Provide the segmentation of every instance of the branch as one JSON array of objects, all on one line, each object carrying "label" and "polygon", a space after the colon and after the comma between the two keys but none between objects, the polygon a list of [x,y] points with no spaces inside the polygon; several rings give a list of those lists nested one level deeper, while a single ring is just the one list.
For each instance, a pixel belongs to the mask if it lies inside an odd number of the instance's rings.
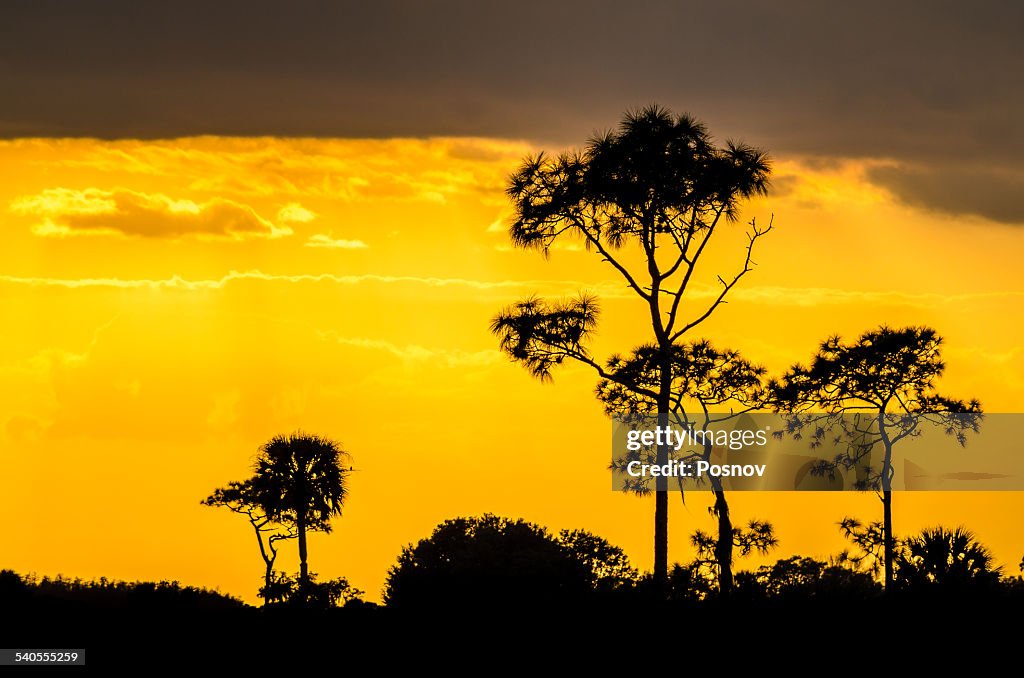
[{"label": "branch", "polygon": [[632,382],[622,378],[613,373],[608,372],[595,361],[587,356],[581,354],[577,356],[569,355],[574,359],[595,369],[600,377],[607,380],[621,385],[634,393],[648,397],[653,399],[657,399],[658,395],[656,391],[639,386]]},{"label": "branch", "polygon": [[[669,312],[669,319],[666,331],[671,333],[676,321],[679,306],[682,297],[688,285],[703,251],[713,234],[725,209],[724,205],[719,208],[707,229],[705,236],[701,241],[692,259],[688,263],[688,269],[676,293],[676,297]],[[691,235],[687,242],[687,249],[696,230],[694,221],[696,217],[696,207],[691,222]],[[681,332],[669,340],[673,342],[683,333]]]},{"label": "branch", "polygon": [[768,227],[762,230],[757,228],[756,223],[752,222],[753,231],[748,236],[748,244],[742,270],[736,274],[732,280],[728,283],[719,276],[719,280],[723,285],[723,289],[716,299],[706,311],[706,312],[671,336],[671,342],[675,341],[684,334],[707,319],[719,305],[723,303],[726,296],[745,274],[752,270],[752,263],[751,258],[754,245],[758,239],[772,230],[772,223],[774,215],[773,214]]},{"label": "branch", "polygon": [[582,220],[574,218],[574,222],[578,230],[584,234],[588,241],[592,243],[605,260],[613,265],[625,279],[631,288],[642,298],[649,301],[651,296],[640,287],[629,271],[616,260],[601,243],[599,238],[588,230]]},{"label": "branch", "polygon": [[668,230],[676,246],[679,251],[679,255],[676,260],[661,276],[661,280],[665,280],[671,277],[678,269],[683,262],[690,263],[686,256],[686,249],[688,249],[688,244],[686,245],[681,241],[673,228],[669,228]]}]

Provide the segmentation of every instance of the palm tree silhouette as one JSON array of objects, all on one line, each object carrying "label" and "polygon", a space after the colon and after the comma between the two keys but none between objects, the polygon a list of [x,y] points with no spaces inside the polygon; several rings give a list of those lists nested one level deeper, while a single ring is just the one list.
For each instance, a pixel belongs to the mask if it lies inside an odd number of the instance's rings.
[{"label": "palm tree silhouette", "polygon": [[1001,569],[994,565],[993,557],[987,548],[979,542],[971,531],[963,527],[952,529],[937,527],[923,530],[921,534],[906,540],[906,552],[900,563],[901,579],[912,585],[933,584],[946,588],[959,588],[967,585],[990,584],[998,581]]},{"label": "palm tree silhouette", "polygon": [[251,481],[254,495],[268,517],[283,522],[293,522],[297,532],[300,563],[300,598],[308,590],[310,581],[307,560],[307,530],[331,532],[330,519],[341,514],[344,502],[348,495],[348,476],[352,469],[341,464],[350,457],[337,442],[317,435],[296,432],[289,435],[276,435],[261,447],[255,466],[255,472]]}]

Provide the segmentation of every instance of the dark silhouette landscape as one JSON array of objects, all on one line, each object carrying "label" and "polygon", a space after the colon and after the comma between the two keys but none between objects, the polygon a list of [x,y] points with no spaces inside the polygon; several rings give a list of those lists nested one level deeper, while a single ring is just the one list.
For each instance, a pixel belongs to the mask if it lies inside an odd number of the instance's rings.
[{"label": "dark silhouette landscape", "polygon": [[[696,645],[695,665],[714,665],[713,654],[728,651],[740,637],[770,655],[798,651],[807,662],[827,661],[843,643],[884,642],[895,645],[884,654],[892,663],[937,661],[935,656],[914,660],[920,642],[994,648],[1014,638],[1014,619],[1024,603],[1024,578],[996,567],[987,551],[966,529],[936,528],[898,542],[892,587],[884,591],[871,559],[881,559],[880,525],[871,525],[874,541],[855,525],[847,525],[857,546],[828,562],[794,556],[750,571],[738,570],[729,598],[722,597],[712,560],[673,565],[662,593],[650,575],[637,572],[618,548],[585,531],[564,531],[556,536],[529,522],[489,516],[446,520],[433,534],[404,550],[389,574],[384,606],[365,602],[358,597],[295,595],[254,608],[231,596],[169,582],[120,582],[38,578],[0,571],[0,601],[9,624],[4,640],[10,645],[86,648],[89,666],[111,666],[155,662],[165,666],[293,667],[330,661],[343,645],[351,656],[373,661],[401,643],[404,660],[414,663],[457,640],[464,659],[487,660],[498,637],[521,648],[505,662],[526,667],[543,651],[563,658],[566,647],[588,652],[579,665],[597,662],[593,652],[607,643],[642,644],[628,628],[641,619],[671,646]],[[912,620],[912,628],[879,629],[881,619]],[[610,660],[628,663],[628,649]],[[993,621],[958,625],[956,619]]]},{"label": "dark silhouette landscape", "polygon": [[[645,642],[660,652],[723,653],[738,637],[732,629],[754,629],[764,656],[783,653],[874,652],[874,646],[901,644],[905,625],[931,645],[969,636],[996,640],[1013,628],[1024,600],[1023,563],[997,563],[989,548],[964,525],[937,525],[909,535],[898,532],[897,460],[909,440],[932,428],[968,449],[986,423],[980,399],[940,393],[945,342],[937,329],[919,324],[870,326],[854,338],[834,336],[823,325],[819,347],[793,348],[792,367],[777,376],[751,358],[758,348],[719,347],[708,325],[755,268],[758,249],[782,224],[771,215],[746,221],[745,238],[729,240],[749,199],[771,195],[772,162],[767,152],[736,141],[718,144],[698,119],[654,105],[627,112],[613,130],[594,137],[580,150],[526,157],[505,186],[513,213],[506,225],[512,247],[545,257],[566,243],[580,246],[614,275],[643,320],[639,343],[602,356],[593,348],[607,322],[603,300],[589,291],[563,300],[531,296],[495,310],[488,328],[503,355],[541,382],[550,382],[569,363],[592,373],[594,390],[580,393],[611,417],[632,421],[645,417],[703,432],[752,413],[769,413],[786,418],[779,438],[804,439],[830,450],[808,473],[826,479],[852,469],[860,475],[855,491],[878,494],[879,514],[848,516],[831,526],[846,538],[848,549],[823,557],[792,555],[745,568],[744,557],[773,555],[783,539],[770,512],[734,516],[730,489],[716,476],[695,490],[662,475],[629,481],[624,490],[653,505],[652,570],[636,568],[622,548],[585,529],[552,530],[514,515],[454,515],[396,553],[377,604],[342,575],[307,543],[309,533],[329,534],[345,517],[359,458],[374,449],[349,450],[328,436],[306,430],[275,434],[258,448],[250,468],[193,501],[236,515],[237,529],[256,537],[252,550],[233,556],[252,565],[253,592],[260,605],[177,581],[137,582],[40,577],[30,572],[0,571],[0,606],[9,625],[2,641],[9,647],[82,647],[91,664],[144,663],[194,666],[200,654],[213,665],[293,666],[292,648],[301,648],[301,661],[327,662],[334,654],[369,655],[399,638],[409,652],[430,652],[447,643],[469,657],[500,641],[524,657],[542,645],[572,647],[578,637],[642,663]],[[672,461],[709,462],[717,454],[710,437],[684,457],[663,441],[612,461],[609,474],[636,460],[660,467]],[[713,531],[703,531],[688,515],[669,523],[670,496],[709,498]],[[693,560],[670,563],[668,535],[689,539]],[[708,256],[722,245],[738,265],[709,273],[721,260]],[[696,275],[711,275],[717,286],[710,295],[695,288]],[[283,571],[278,556],[294,549],[299,570]],[[593,465],[607,465],[602,452],[594,450]]]}]

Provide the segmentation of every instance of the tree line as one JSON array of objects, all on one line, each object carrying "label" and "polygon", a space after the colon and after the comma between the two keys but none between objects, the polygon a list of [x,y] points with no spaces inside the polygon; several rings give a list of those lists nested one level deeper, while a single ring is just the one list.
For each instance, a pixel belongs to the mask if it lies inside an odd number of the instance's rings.
[{"label": "tree line", "polygon": [[[933,527],[894,542],[894,576],[886,591],[879,576],[882,562],[880,524],[864,526],[848,518],[839,527],[850,539],[850,548],[825,560],[795,555],[757,568],[736,571],[729,598],[723,597],[713,547],[697,549],[692,561],[671,566],[664,589],[656,586],[652,573],[638,570],[621,548],[586,530],[563,530],[554,534],[542,526],[523,520],[486,514],[445,520],[419,542],[405,546],[387,574],[382,597],[385,608],[401,613],[437,613],[446,609],[509,612],[564,608],[649,608],[661,605],[712,605],[723,603],[751,606],[802,603],[851,604],[925,599],[970,602],[1021,601],[1024,597],[1024,578],[997,566],[990,551],[966,528]],[[0,569],[0,600],[12,613],[24,610],[47,613],[133,610],[182,615],[207,612],[215,614],[241,612],[247,607],[241,600],[218,592],[169,582],[127,582],[38,577]],[[342,578],[320,583],[312,575],[305,591],[296,584],[281,597],[259,592],[268,609],[374,609],[362,599],[363,594]]]}]

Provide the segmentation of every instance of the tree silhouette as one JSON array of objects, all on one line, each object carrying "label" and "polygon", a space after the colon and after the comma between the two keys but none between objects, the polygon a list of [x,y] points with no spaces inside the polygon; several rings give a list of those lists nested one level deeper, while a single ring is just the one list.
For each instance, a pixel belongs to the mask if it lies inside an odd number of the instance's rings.
[{"label": "tree silhouette", "polygon": [[[856,547],[855,551],[845,550],[838,555],[838,562],[855,570],[867,572],[876,578],[883,567],[884,560],[885,532],[882,522],[877,521],[866,524],[852,517],[846,517],[839,524],[840,531],[847,540]],[[893,543],[898,546],[900,540],[893,536]]]},{"label": "tree silhouette", "polygon": [[577,602],[592,592],[604,592],[633,585],[638,575],[622,550],[602,538],[582,530],[564,531],[554,538],[544,527],[525,521],[486,514],[480,517],[461,517],[448,520],[437,526],[429,537],[404,548],[396,563],[388,572],[384,595],[386,605],[401,608],[486,608],[510,609],[528,606],[547,606]]},{"label": "tree silhouette", "polygon": [[[775,407],[787,414],[787,431],[797,437],[808,432],[814,445],[820,445],[833,435],[832,442],[841,445],[842,451],[832,459],[820,462],[813,471],[819,474],[832,473],[837,467],[862,469],[865,473],[860,487],[881,490],[884,578],[887,589],[893,584],[896,540],[893,534],[892,511],[892,480],[895,474],[892,459],[895,447],[901,440],[920,434],[923,425],[936,425],[964,446],[968,432],[979,430],[982,414],[980,402],[950,399],[935,392],[935,383],[943,373],[945,366],[941,358],[942,339],[935,330],[927,327],[908,327],[896,329],[883,326],[861,335],[855,342],[845,343],[838,337],[831,337],[822,344],[808,367],[796,364],[779,380],[773,380],[770,386]],[[870,467],[871,454],[880,448],[882,457],[880,469]]]},{"label": "tree silhouette", "polygon": [[341,464],[350,457],[337,442],[317,435],[296,432],[289,435],[277,435],[262,446],[255,462],[254,474],[250,481],[254,499],[267,517],[274,521],[293,524],[297,535],[300,565],[299,582],[300,595],[309,588],[310,580],[308,569],[306,536],[308,531],[331,532],[330,520],[340,514],[348,493],[348,477],[352,469]]},{"label": "tree silhouette", "polygon": [[383,599],[388,606],[426,609],[452,607],[511,606],[550,603],[578,598],[588,586],[588,572],[583,564],[570,556],[544,528],[521,520],[512,520],[488,514],[478,518],[455,518],[438,525],[429,537],[403,549],[396,565],[389,570]]},{"label": "tree silhouette", "polygon": [[908,586],[917,587],[934,585],[942,588],[948,592],[979,587],[990,587],[996,585],[1000,578],[1000,569],[994,565],[994,560],[988,549],[977,540],[971,531],[963,527],[951,529],[940,527],[924,529],[920,534],[905,540],[898,569],[899,579]]},{"label": "tree silhouette", "polygon": [[207,506],[225,507],[234,512],[247,517],[256,535],[260,553],[265,565],[264,585],[259,594],[266,604],[278,599],[274,567],[278,554],[278,542],[298,537],[293,516],[280,515],[277,520],[270,518],[261,504],[253,489],[253,481],[249,480],[244,482],[230,482],[227,487],[217,489],[201,503]]},{"label": "tree silhouette", "polygon": [[[678,343],[671,347],[670,415],[673,423],[681,428],[708,431],[712,424],[719,424],[739,417],[763,405],[765,369],[746,360],[737,351],[716,349],[706,339],[686,344]],[[614,356],[608,360],[607,371],[614,378],[602,379],[597,386],[597,394],[609,415],[642,419],[658,415],[658,404],[654,399],[636,390],[637,385],[646,391],[655,391],[660,381],[659,348],[649,345],[636,348],[629,357]],[[712,539],[699,530],[691,540],[703,561],[713,560],[721,595],[728,596],[732,588],[732,567],[734,546],[746,554],[753,550],[765,553],[777,544],[771,525],[753,520],[747,529],[734,528],[725,491],[720,478],[711,475],[710,483],[715,502],[710,510],[718,522],[717,537]],[[713,450],[710,436],[705,436],[701,450],[684,454],[679,460],[689,463],[699,460],[709,461]],[[613,467],[622,470],[632,461],[652,462],[649,450],[641,449],[613,462]],[[625,488],[643,495],[650,491],[651,477],[642,476],[635,478],[626,477]],[[683,492],[683,481],[678,477],[679,489]]]},{"label": "tree silhouette", "polygon": [[[778,545],[778,540],[770,523],[763,521],[751,520],[745,528],[732,527],[731,521],[723,521],[719,516],[719,532],[715,537],[697,529],[691,537],[691,543],[696,551],[695,563],[705,567],[711,567],[713,575],[717,579],[719,594],[723,597],[729,597],[733,589],[733,548],[738,549],[740,556],[744,557],[756,552],[764,556]],[[722,511],[716,498],[716,504],[711,510],[713,514],[720,516]],[[722,500],[724,504],[724,492],[719,491]],[[727,504],[724,510],[728,511]]]},{"label": "tree silhouette", "polygon": [[[555,243],[567,238],[581,239],[586,249],[610,265],[645,306],[650,319],[659,377],[653,387],[631,383],[623,376],[617,376],[591,355],[587,345],[599,318],[596,298],[585,294],[567,301],[549,302],[534,296],[502,311],[491,323],[502,349],[542,381],[550,379],[552,368],[568,359],[590,366],[602,377],[653,400],[666,425],[672,398],[672,347],[724,303],[728,293],[753,266],[751,257],[756,241],[772,229],[752,222],[742,267],[733,276],[717,278],[721,286],[708,303],[695,310],[683,309],[683,302],[707,246],[723,223],[737,220],[741,201],[766,192],[770,167],[764,152],[731,141],[720,147],[713,143],[704,125],[688,115],[675,115],[655,105],[625,115],[617,130],[592,138],[583,151],[528,158],[509,180],[507,192],[516,214],[508,232],[515,246],[548,254]],[[655,487],[654,585],[664,592],[668,568],[668,485],[661,477]],[[668,447],[658,450],[659,463],[668,460]]]},{"label": "tree silhouette", "polygon": [[[975,590],[984,587],[993,587],[1000,582],[1001,568],[997,567],[989,550],[979,542],[971,531],[963,527],[951,529],[940,527],[926,529],[917,535],[902,539],[894,538],[893,555],[894,583],[900,587],[920,590],[933,587],[948,592],[962,591],[968,588]],[[853,518],[846,518],[840,524],[841,532],[858,548],[854,553],[845,551],[839,555],[839,562],[876,575],[883,559],[885,536],[882,524],[877,521],[864,526]]]},{"label": "tree silhouette", "polygon": [[639,574],[623,550],[601,537],[584,530],[562,530],[558,536],[558,541],[568,554],[583,565],[588,573],[591,587],[598,591],[608,591],[630,586],[637,582]]}]

